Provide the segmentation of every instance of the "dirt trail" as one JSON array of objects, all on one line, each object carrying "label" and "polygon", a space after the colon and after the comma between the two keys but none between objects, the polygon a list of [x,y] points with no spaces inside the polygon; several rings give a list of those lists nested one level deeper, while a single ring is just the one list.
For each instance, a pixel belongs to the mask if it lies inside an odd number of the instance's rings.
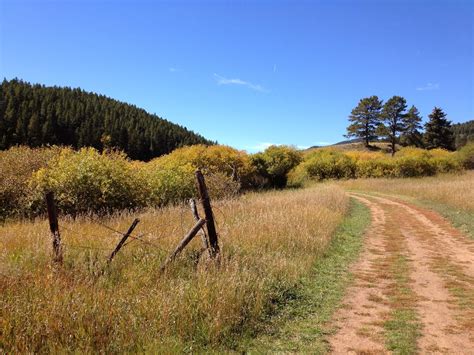
[{"label": "dirt trail", "polygon": [[433,212],[416,207],[391,197],[377,197],[354,193],[353,196],[370,208],[372,215],[372,224],[366,234],[365,247],[360,260],[353,268],[354,284],[349,288],[344,301],[344,306],[335,314],[335,321],[338,331],[329,339],[333,353],[376,354],[391,352],[387,349],[386,331],[384,325],[391,316],[391,311],[398,306],[393,296],[397,284],[392,262],[398,257],[403,257],[406,261],[409,292],[414,295],[408,301],[404,300],[403,306],[412,308],[420,324],[421,334],[416,344],[418,353],[474,354],[474,298],[474,243],[451,226],[444,218]]}]

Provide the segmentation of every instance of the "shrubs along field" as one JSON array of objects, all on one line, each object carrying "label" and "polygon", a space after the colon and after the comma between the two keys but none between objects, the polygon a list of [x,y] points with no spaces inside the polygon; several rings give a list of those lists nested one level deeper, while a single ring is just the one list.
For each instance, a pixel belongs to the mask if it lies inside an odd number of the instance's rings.
[{"label": "shrubs along field", "polygon": [[313,150],[306,155],[301,163],[289,173],[288,182],[289,186],[301,186],[306,182],[313,180],[361,178],[399,178],[429,176],[439,173],[456,172],[466,168],[471,168],[474,155],[474,144],[463,147],[460,151],[452,152],[441,149],[428,150],[409,147],[403,148],[393,157],[381,152],[359,151],[343,151],[333,148]]},{"label": "shrubs along field", "polygon": [[219,268],[202,261],[196,265],[196,256],[200,246],[199,240],[194,240],[181,257],[163,274],[159,273],[160,265],[189,227],[195,223],[187,207],[171,206],[132,214],[125,212],[102,218],[101,222],[117,230],[125,231],[133,218],[139,217],[141,221],[136,230],[137,235],[145,233],[144,240],[154,245],[132,242],[120,251],[103,276],[98,276],[120,236],[94,223],[85,215],[60,218],[60,226],[64,248],[64,266],[59,270],[50,269],[51,248],[47,221],[39,219],[35,221],[19,220],[0,225],[0,313],[1,347],[8,353],[53,352],[121,352],[198,351],[205,348],[234,348],[240,337],[255,331],[263,319],[274,311],[277,305],[293,295],[302,277],[325,251],[335,230],[348,210],[349,199],[342,189],[325,183],[309,189],[249,193],[237,199],[224,199],[214,203],[222,254]]},{"label": "shrubs along field", "polygon": [[67,148],[36,148],[16,147],[0,152],[0,219],[12,216],[34,216],[44,212],[43,198],[46,191],[54,191],[60,212],[75,215],[87,212],[102,213],[151,207],[156,207],[179,203],[193,196],[195,192],[194,181],[194,170],[200,168],[206,176],[212,198],[218,198],[234,196],[241,191],[265,188],[299,187],[312,180],[341,179],[376,177],[407,177],[430,176],[440,172],[454,172],[474,167],[474,144],[469,144],[456,153],[439,149],[427,150],[416,148],[403,148],[393,157],[381,152],[357,151],[342,151],[332,148],[317,149],[305,154],[291,147],[283,146],[273,146],[260,153],[251,155],[226,146],[211,146],[197,145],[178,149],[169,154],[147,162],[130,161],[124,153],[113,151],[99,152],[93,148],[84,148],[78,151]]}]

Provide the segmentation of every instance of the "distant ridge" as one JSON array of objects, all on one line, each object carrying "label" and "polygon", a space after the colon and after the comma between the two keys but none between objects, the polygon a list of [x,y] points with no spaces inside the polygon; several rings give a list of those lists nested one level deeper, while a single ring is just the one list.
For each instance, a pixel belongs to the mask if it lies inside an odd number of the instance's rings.
[{"label": "distant ridge", "polygon": [[170,122],[135,106],[94,93],[86,92],[78,88],[74,89],[66,87],[47,87],[43,85],[32,85],[19,79],[3,80],[0,86],[0,151],[19,144],[35,147],[45,145],[65,145],[77,148],[89,146],[101,149],[109,147],[124,150],[132,159],[147,160],[168,153],[181,146],[196,144],[213,144],[215,143],[179,125]]}]

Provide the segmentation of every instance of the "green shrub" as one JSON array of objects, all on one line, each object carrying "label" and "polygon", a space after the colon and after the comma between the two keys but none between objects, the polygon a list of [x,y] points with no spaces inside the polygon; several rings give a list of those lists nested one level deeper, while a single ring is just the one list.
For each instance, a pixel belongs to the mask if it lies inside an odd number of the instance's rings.
[{"label": "green shrub", "polygon": [[302,164],[308,176],[312,179],[318,180],[351,178],[355,176],[355,170],[356,168],[354,160],[345,154],[334,149],[319,149],[306,156],[304,161]]},{"label": "green shrub", "polygon": [[474,142],[467,144],[460,149],[456,154],[458,159],[458,161],[461,166],[466,169],[474,169]]},{"label": "green shrub", "polygon": [[301,162],[302,158],[301,153],[292,147],[282,145],[278,146],[273,145],[267,148],[264,152],[255,154],[251,156],[251,161],[257,172],[263,178],[262,183],[270,187],[284,188],[287,185],[288,173]]},{"label": "green shrub", "polygon": [[131,209],[147,205],[148,192],[145,183],[135,171],[124,153],[116,152],[100,153],[92,148],[84,148],[77,152],[65,147],[58,156],[51,159],[46,167],[34,173],[30,186],[35,190],[38,209],[42,206],[42,197],[46,191],[53,191],[59,208],[62,212],[74,214],[84,212],[110,212],[121,209]]}]

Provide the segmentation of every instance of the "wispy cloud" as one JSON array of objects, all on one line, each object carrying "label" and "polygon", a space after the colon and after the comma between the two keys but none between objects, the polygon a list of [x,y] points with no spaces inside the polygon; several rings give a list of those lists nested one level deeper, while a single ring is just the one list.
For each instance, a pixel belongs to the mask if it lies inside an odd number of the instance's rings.
[{"label": "wispy cloud", "polygon": [[415,89],[418,91],[426,91],[439,90],[440,88],[440,84],[438,83],[428,83],[424,86],[418,87]]},{"label": "wispy cloud", "polygon": [[273,67],[273,72],[275,73],[277,70],[277,66],[275,63]]},{"label": "wispy cloud", "polygon": [[170,67],[169,70],[171,72],[180,72],[181,70],[175,67]]},{"label": "wispy cloud", "polygon": [[233,79],[226,78],[215,73],[214,72],[214,77],[218,85],[239,85],[244,86],[253,90],[261,92],[268,92],[265,88],[260,85],[251,83],[252,82],[242,80],[237,78]]}]

